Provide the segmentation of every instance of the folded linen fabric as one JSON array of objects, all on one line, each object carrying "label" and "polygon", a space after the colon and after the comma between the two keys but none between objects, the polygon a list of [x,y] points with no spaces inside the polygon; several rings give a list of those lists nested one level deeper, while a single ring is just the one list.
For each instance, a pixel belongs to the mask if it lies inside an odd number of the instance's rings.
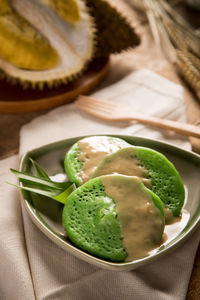
[{"label": "folded linen fabric", "polygon": [[[154,262],[129,272],[108,271],[82,261],[58,247],[51,241],[32,222],[22,206],[22,223],[21,220],[21,212],[19,208],[19,194],[3,184],[1,190],[2,202],[0,205],[3,207],[4,221],[7,226],[3,226],[0,219],[2,239],[5,242],[0,244],[0,253],[3,253],[0,261],[0,269],[6,270],[5,273],[0,275],[0,290],[5,299],[39,299],[51,300],[69,299],[69,300],[89,299],[129,299],[146,300],[156,299],[171,300],[172,299],[185,299],[194,258],[199,241],[199,232],[195,232],[180,248]],[[60,107],[43,116],[39,117],[23,127],[21,132],[20,155],[26,151],[48,143],[76,136],[87,135],[87,134],[125,134],[154,138],[170,142],[188,150],[191,148],[187,138],[138,124],[113,124],[99,120],[77,110],[74,104],[70,104]],[[118,82],[101,90],[92,95],[101,99],[122,102],[130,105],[131,109],[151,115],[182,121],[185,121],[185,107],[184,107],[183,91],[181,87],[150,71],[143,70],[133,73]],[[7,165],[7,171],[1,174],[1,179],[7,181],[9,174],[8,168],[14,166],[16,168],[18,159],[16,156],[0,162],[5,169]],[[8,201],[2,205],[3,198],[7,197]],[[12,220],[16,226],[10,227]],[[7,282],[12,282],[12,285]]]}]

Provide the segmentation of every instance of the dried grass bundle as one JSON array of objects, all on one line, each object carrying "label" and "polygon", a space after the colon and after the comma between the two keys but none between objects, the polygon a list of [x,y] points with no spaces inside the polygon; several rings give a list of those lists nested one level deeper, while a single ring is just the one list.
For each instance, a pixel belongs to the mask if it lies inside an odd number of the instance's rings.
[{"label": "dried grass bundle", "polygon": [[148,20],[151,28],[152,34],[154,38],[156,45],[161,48],[166,54],[169,60],[173,63],[175,63],[180,74],[190,86],[196,94],[200,101],[200,37],[199,33],[192,28],[189,23],[178,14],[170,5],[167,1],[163,0],[129,0],[129,4],[130,3],[145,11]]}]

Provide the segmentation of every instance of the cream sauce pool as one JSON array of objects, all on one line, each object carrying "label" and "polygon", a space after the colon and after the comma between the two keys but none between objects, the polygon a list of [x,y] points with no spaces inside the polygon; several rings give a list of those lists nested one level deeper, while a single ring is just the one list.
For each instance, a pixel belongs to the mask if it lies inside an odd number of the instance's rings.
[{"label": "cream sauce pool", "polygon": [[119,151],[106,158],[102,161],[96,169],[94,173],[94,177],[100,176],[108,174],[123,174],[129,176],[135,176],[139,177],[144,184],[149,188],[151,188],[151,180],[146,178],[147,174],[147,170],[142,166],[141,167],[141,162],[138,158],[134,156],[136,152],[136,148],[133,146],[126,148]]}]

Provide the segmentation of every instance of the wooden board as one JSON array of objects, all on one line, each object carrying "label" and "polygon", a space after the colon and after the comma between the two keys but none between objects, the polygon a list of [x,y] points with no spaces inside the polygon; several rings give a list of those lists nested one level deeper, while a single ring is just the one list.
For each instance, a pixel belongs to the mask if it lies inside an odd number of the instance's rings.
[{"label": "wooden board", "polygon": [[93,90],[103,79],[107,73],[109,66],[109,58],[99,58],[93,60],[89,65],[87,69],[83,75],[79,78],[67,84],[64,84],[57,88],[52,88],[50,89],[46,87],[41,91],[37,89],[33,90],[33,89],[24,90],[20,85],[13,85],[9,83],[4,80],[0,81],[0,112],[27,112],[45,110],[73,101],[78,95],[82,94],[86,94]]}]

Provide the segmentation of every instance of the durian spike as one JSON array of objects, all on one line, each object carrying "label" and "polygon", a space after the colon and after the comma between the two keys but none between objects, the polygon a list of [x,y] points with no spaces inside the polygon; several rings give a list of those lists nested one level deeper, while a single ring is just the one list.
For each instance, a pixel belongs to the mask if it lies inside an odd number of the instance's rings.
[{"label": "durian spike", "polygon": [[132,47],[132,48],[140,44],[140,39],[125,17],[107,2],[103,0],[86,0],[87,5],[91,9],[91,13],[96,22],[97,32],[97,48],[95,55],[98,56],[108,56],[113,53],[118,53]]},{"label": "durian spike", "polygon": [[40,34],[37,30],[23,18],[13,10],[8,1],[9,0],[0,0],[0,46],[0,58],[5,61],[19,68],[27,69],[32,70],[43,70],[50,69],[54,67],[58,64],[59,60],[58,54],[51,46],[45,37]]}]

